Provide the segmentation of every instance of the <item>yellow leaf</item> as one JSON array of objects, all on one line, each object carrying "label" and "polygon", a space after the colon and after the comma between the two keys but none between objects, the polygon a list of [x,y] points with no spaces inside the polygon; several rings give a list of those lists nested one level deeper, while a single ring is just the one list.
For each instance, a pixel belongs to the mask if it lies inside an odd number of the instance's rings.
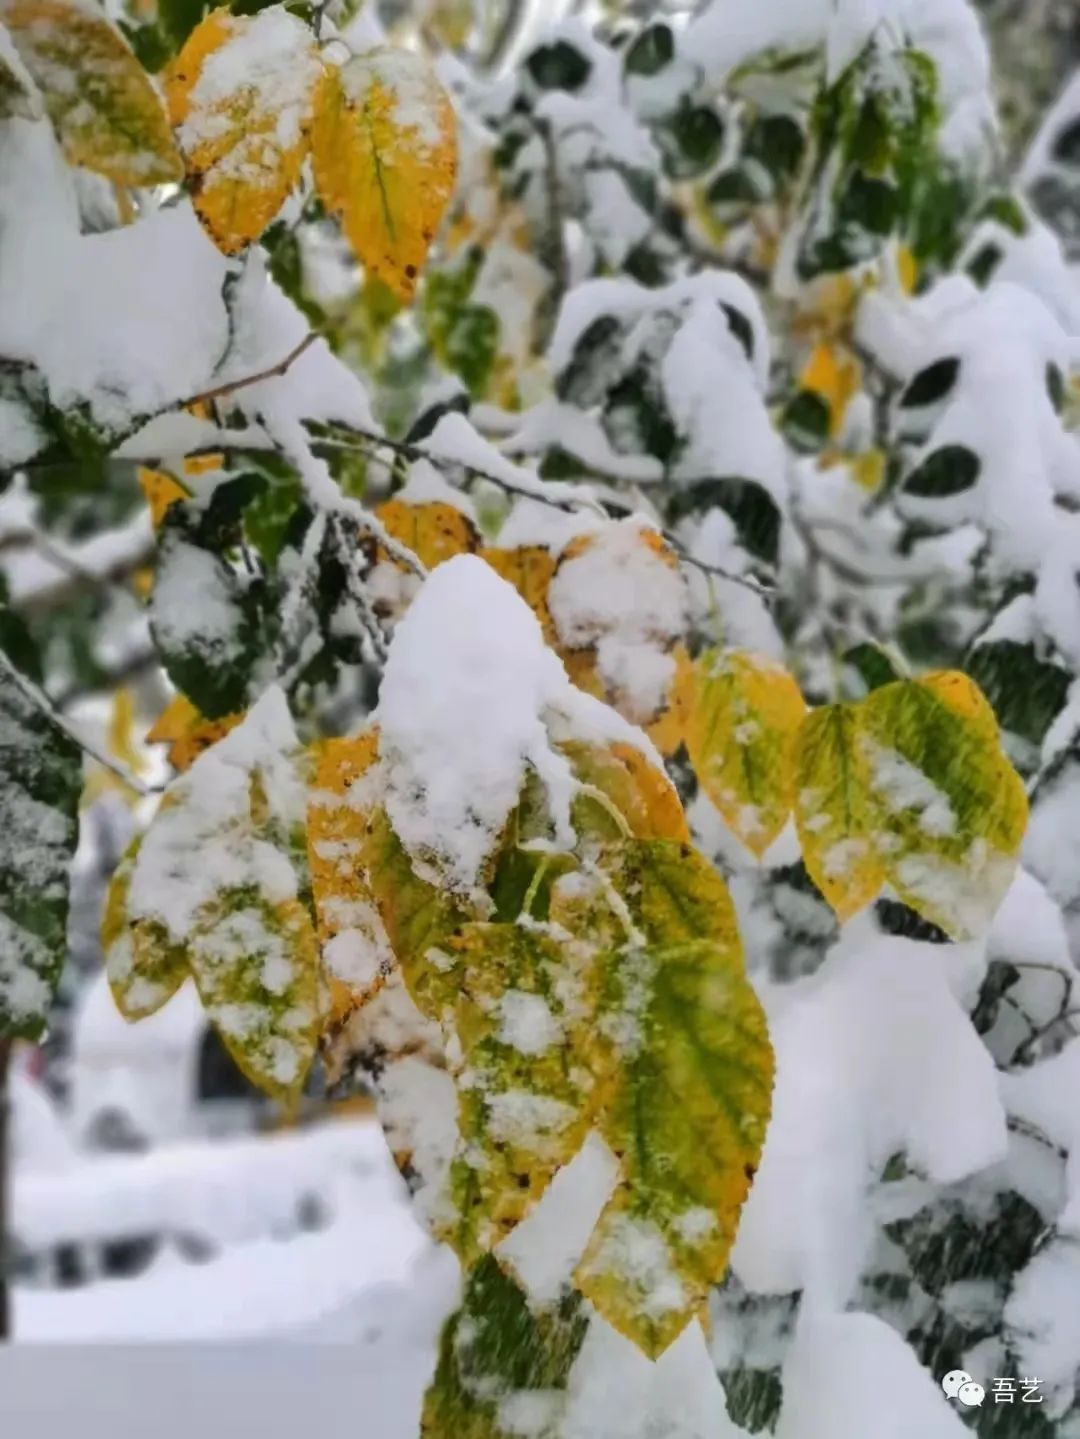
[{"label": "yellow leaf", "polygon": [[899,245],[897,252],[897,271],[901,286],[905,293],[909,295],[914,293],[919,277],[919,268],[918,261],[910,248],[904,245]]},{"label": "yellow leaf", "polygon": [[887,879],[903,901],[958,941],[984,934],[1014,875],[1029,812],[1025,787],[1003,752],[993,711],[977,686],[964,674],[938,672],[917,681],[901,680],[875,690],[858,705],[860,742],[875,810],[875,842],[883,857]]},{"label": "yellow leaf", "polygon": [[133,732],[135,713],[135,703],[133,691],[127,686],[120,688],[114,695],[107,735],[108,751],[137,775],[143,773],[146,767],[146,757],[136,748]]},{"label": "yellow leaf", "polygon": [[795,741],[807,709],[796,682],[780,665],[766,657],[746,652],[711,650],[700,656],[686,673],[686,745],[698,781],[736,835],[759,859],[782,831],[791,812],[795,788]]},{"label": "yellow leaf", "polygon": [[308,803],[307,824],[308,857],[324,970],[331,986],[332,1021],[336,1024],[378,990],[390,971],[393,955],[363,868],[363,848],[367,830],[369,806],[363,800],[360,783],[377,758],[377,733],[369,729],[357,736],[322,740],[314,748],[314,771]]},{"label": "yellow leaf", "polygon": [[129,1021],[137,1021],[157,1011],[172,997],[190,972],[184,947],[173,943],[161,922],[146,918],[132,921],[129,914],[128,899],[133,870],[141,841],[137,839],[128,849],[114,873],[108,889],[102,923],[101,936],[107,977],[114,1000],[121,1014]]},{"label": "yellow leaf", "polygon": [[277,4],[250,16],[235,16],[225,9],[214,10],[194,29],[166,72],[165,85],[169,113],[183,152],[194,208],[212,240],[224,254],[235,254],[259,238],[297,182],[307,150],[312,98],[323,68],[310,29]]},{"label": "yellow leaf", "polygon": [[830,434],[834,439],[842,429],[847,408],[852,398],[858,393],[861,383],[861,368],[857,359],[839,346],[822,341],[815,345],[800,378],[800,388],[817,393],[827,402],[830,413]]},{"label": "yellow leaf", "polygon": [[150,508],[152,524],[156,530],[161,524],[168,509],[176,501],[190,498],[190,492],[167,472],[141,467],[137,471],[138,481]]},{"label": "yellow leaf", "polygon": [[340,218],[350,243],[365,268],[379,277],[402,301],[410,301],[430,246],[453,191],[456,169],[456,131],[452,104],[427,62],[412,52],[381,47],[352,58],[339,68],[328,67],[318,87],[311,137],[315,185],[327,209]]},{"label": "yellow leaf", "polygon": [[184,695],[176,695],[144,737],[147,743],[169,743],[168,759],[177,772],[186,771],[199,755],[216,743],[240,723],[244,716],[240,713],[207,721]]},{"label": "yellow leaf", "polygon": [[39,90],[68,160],[104,176],[118,186],[144,187],[182,179],[183,167],[156,90],[120,32],[103,17],[87,6],[63,0],[6,0],[0,12],[20,57]]},{"label": "yellow leaf", "polygon": [[458,554],[475,552],[480,542],[479,532],[467,515],[453,505],[440,501],[413,503],[399,499],[391,499],[377,508],[376,515],[390,535],[412,550],[429,570]]},{"label": "yellow leaf", "polygon": [[852,705],[832,705],[815,710],[807,716],[797,738],[795,814],[802,854],[809,875],[843,923],[875,898],[885,880],[884,863],[874,840],[875,819],[865,755],[859,741],[859,707]]},{"label": "yellow leaf", "polygon": [[479,555],[504,579],[511,583],[533,611],[540,623],[547,643],[554,646],[555,638],[554,628],[547,602],[548,589],[555,570],[555,560],[549,551],[541,546],[534,545],[511,548],[484,547]]},{"label": "yellow leaf", "polygon": [[605,956],[598,1015],[588,1027],[582,1057],[590,1072],[603,1077],[597,1126],[620,1163],[620,1181],[599,1219],[575,1273],[575,1284],[601,1315],[653,1359],[660,1355],[700,1310],[711,1287],[723,1278],[742,1206],[759,1162],[771,1106],[774,1061],[763,1011],[745,974],[734,908],[721,876],[692,847],[662,840],[614,846],[604,865],[634,930],[618,950]]}]

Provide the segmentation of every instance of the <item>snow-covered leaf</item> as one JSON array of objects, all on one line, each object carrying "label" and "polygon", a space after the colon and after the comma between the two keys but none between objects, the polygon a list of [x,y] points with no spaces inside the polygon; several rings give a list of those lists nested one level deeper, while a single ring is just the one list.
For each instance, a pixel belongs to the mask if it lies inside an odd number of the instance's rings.
[{"label": "snow-covered leaf", "polygon": [[243,713],[230,714],[214,720],[205,719],[185,695],[177,695],[169,703],[145,735],[146,743],[168,743],[168,761],[178,773],[187,770],[198,756],[235,728],[243,719]]},{"label": "snow-covered leaf", "polygon": [[442,1233],[467,1265],[492,1248],[524,1218],[559,1168],[572,1158],[588,1133],[594,1077],[575,1057],[583,1051],[596,981],[596,954],[583,946],[566,945],[536,929],[519,924],[467,924],[452,943],[453,974],[459,991],[454,1020],[463,1055],[456,1077],[459,1099],[459,1146],[450,1173],[451,1211]]},{"label": "snow-covered leaf", "polygon": [[184,171],[158,94],[122,35],[102,14],[69,0],[4,0],[0,14],[22,61],[37,86],[69,161],[101,174],[118,185],[137,187],[177,181]]},{"label": "snow-covered leaf", "polygon": [[309,28],[278,4],[251,16],[231,14],[226,8],[213,11],[194,29],[166,73],[166,89],[170,118],[177,130],[196,212],[216,245],[226,254],[235,254],[259,238],[296,184],[307,150],[313,92],[323,70]]},{"label": "snow-covered leaf", "polygon": [[354,1006],[364,1003],[385,980],[394,958],[365,873],[363,851],[369,816],[369,803],[365,803],[363,780],[377,758],[377,734],[368,729],[355,737],[323,740],[314,747],[314,773],[307,809],[307,848],[324,970],[329,983],[335,1016],[345,1016]]},{"label": "snow-covered leaf", "polygon": [[954,672],[929,674],[916,681],[901,681],[874,691],[860,705],[859,730],[876,814],[877,842],[889,881],[904,901],[955,939],[970,939],[984,932],[1013,878],[1028,816],[1026,789],[1002,750],[994,713],[977,687],[967,675]]},{"label": "snow-covered leaf", "polygon": [[[101,938],[107,976],[112,994],[120,1013],[130,1022],[152,1015],[173,996],[190,972],[186,948],[171,938],[164,924],[157,918],[132,919],[129,909],[129,890],[141,839],[137,838],[122,858],[110,881],[102,921]],[[168,796],[162,803],[166,805],[171,802]]]},{"label": "snow-covered leaf", "polygon": [[456,130],[452,105],[427,62],[412,52],[382,47],[352,58],[339,68],[328,66],[318,86],[311,137],[315,182],[326,208],[339,217],[358,259],[403,301],[410,300],[453,188],[456,170]]},{"label": "snow-covered leaf", "polygon": [[0,1036],[19,1036],[34,1040],[41,1036],[67,951],[69,869],[78,836],[77,808],[82,787],[81,753],[74,743],[31,698],[4,656],[0,655],[0,813],[4,817],[0,850]]},{"label": "snow-covered leaf", "polygon": [[600,1218],[574,1276],[579,1288],[603,1317],[653,1358],[663,1352],[701,1308],[711,1287],[723,1277],[738,1219],[760,1157],[771,1101],[773,1061],[764,1014],[745,974],[733,904],[719,873],[688,845],[653,840],[615,847],[603,866],[622,903],[631,930],[620,947],[606,957],[597,1018],[590,1027],[587,1061],[607,1082],[598,1128],[620,1163],[620,1182]]},{"label": "snow-covered leaf", "polygon": [[207,1012],[240,1069],[266,1092],[287,1099],[299,1093],[315,1052],[325,1007],[319,954],[311,912],[304,832],[306,789],[305,756],[298,743],[282,693],[271,688],[225,738],[204,753],[170,787],[135,856],[127,883],[126,910],[135,937],[145,925],[154,942],[144,955],[172,974],[165,957],[169,945],[183,949]]},{"label": "snow-covered leaf", "polygon": [[524,1433],[538,1435],[555,1433],[564,1408],[569,1373],[585,1337],[588,1321],[580,1296],[570,1293],[550,1307],[539,1308],[492,1257],[485,1257],[469,1273],[460,1309],[447,1322],[440,1341],[436,1371],[425,1397],[421,1431],[422,1439],[511,1439]]},{"label": "snow-covered leaf", "polygon": [[759,859],[783,829],[791,812],[795,788],[795,740],[807,709],[797,684],[788,672],[768,658],[746,652],[710,650],[697,658],[688,676],[686,746],[701,786],[737,836]]}]

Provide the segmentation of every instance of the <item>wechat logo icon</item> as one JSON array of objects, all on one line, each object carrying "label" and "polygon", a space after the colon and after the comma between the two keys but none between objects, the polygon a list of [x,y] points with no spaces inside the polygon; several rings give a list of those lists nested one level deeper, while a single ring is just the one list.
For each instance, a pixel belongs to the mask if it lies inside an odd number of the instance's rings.
[{"label": "wechat logo icon", "polygon": [[975,1407],[981,1405],[985,1397],[985,1390],[982,1385],[974,1381],[971,1375],[961,1370],[954,1370],[945,1375],[941,1382],[943,1391],[948,1398],[957,1400],[967,1407]]}]

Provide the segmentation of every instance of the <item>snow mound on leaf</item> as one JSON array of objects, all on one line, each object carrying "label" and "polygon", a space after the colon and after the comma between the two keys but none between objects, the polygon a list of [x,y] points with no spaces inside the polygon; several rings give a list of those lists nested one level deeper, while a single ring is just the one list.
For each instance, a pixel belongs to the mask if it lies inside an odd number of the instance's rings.
[{"label": "snow mound on leaf", "polygon": [[662,763],[645,737],[611,710],[573,687],[558,657],[546,647],[538,620],[516,591],[479,558],[463,555],[442,564],[428,577],[397,630],[385,670],[377,713],[386,807],[393,828],[414,859],[435,863],[448,884],[468,892],[478,883],[482,867],[519,796],[529,766],[535,771],[546,788],[557,844],[573,844],[570,810],[575,785],[568,761],[553,746],[553,741],[572,737],[593,742],[629,742],[642,749],[659,768]]}]

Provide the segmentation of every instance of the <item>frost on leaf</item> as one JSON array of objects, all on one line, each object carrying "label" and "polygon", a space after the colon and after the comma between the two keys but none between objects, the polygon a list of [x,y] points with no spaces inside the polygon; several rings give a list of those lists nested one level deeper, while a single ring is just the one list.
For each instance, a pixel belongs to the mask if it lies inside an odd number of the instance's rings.
[{"label": "frost on leaf", "polygon": [[463,1057],[456,1077],[459,1096],[459,1145],[451,1171],[452,1216],[444,1235],[467,1264],[495,1246],[524,1217],[560,1167],[572,1158],[588,1133],[594,1077],[585,1065],[575,1060],[585,1041],[596,958],[585,947],[564,944],[535,930],[514,924],[469,924],[453,942],[461,993],[454,1019]]},{"label": "frost on leaf", "polygon": [[307,813],[307,848],[322,957],[335,1015],[343,1016],[375,992],[389,972],[394,957],[364,868],[364,849],[370,815],[363,779],[377,758],[377,735],[367,730],[356,737],[324,740],[315,747],[312,781]]},{"label": "frost on leaf", "polygon": [[122,35],[102,16],[85,6],[61,0],[4,0],[0,14],[21,59],[37,87],[69,161],[101,174],[116,184],[135,187],[178,181],[184,170],[158,94]]},{"label": "frost on leaf", "polygon": [[605,1098],[597,1127],[620,1163],[620,1182],[599,1220],[575,1274],[575,1283],[605,1319],[655,1358],[702,1308],[710,1287],[723,1277],[742,1205],[758,1165],[771,1106],[773,1059],[764,1013],[745,974],[734,908],[721,877],[691,846],[656,841],[616,847],[603,865],[625,908],[623,944],[605,956],[597,1014],[591,1026],[587,1061],[605,1081]]},{"label": "frost on leaf", "polygon": [[183,153],[196,212],[216,245],[226,254],[236,253],[259,238],[297,182],[307,149],[313,92],[322,70],[310,30],[278,4],[251,16],[234,16],[224,9],[215,10],[196,27],[169,68],[165,83],[169,110]]},{"label": "frost on leaf", "polygon": [[[155,968],[140,969],[140,961],[161,961],[164,944],[182,948],[207,1012],[243,1073],[267,1092],[287,1099],[299,1092],[312,1059],[322,1022],[324,1006],[318,948],[312,921],[304,837],[305,783],[302,754],[281,691],[269,689],[237,728],[201,756],[171,786],[134,859],[125,903],[132,929],[134,978],[161,982]],[[155,944],[141,953],[137,939],[141,926],[155,935]]]},{"label": "frost on leaf", "polygon": [[481,1260],[470,1273],[460,1309],[447,1322],[440,1340],[436,1371],[425,1398],[421,1428],[422,1439],[510,1439],[514,1436],[557,1434],[566,1407],[568,1376],[585,1338],[589,1321],[580,1297],[571,1292],[549,1307],[537,1308],[492,1257]]},{"label": "frost on leaf", "polygon": [[689,672],[687,683],[686,745],[694,770],[705,791],[739,839],[759,858],[783,830],[792,809],[795,787],[795,740],[807,709],[795,680],[779,665],[765,657],[739,651],[711,651],[700,656]]},{"label": "frost on leaf", "polygon": [[122,858],[110,881],[102,922],[101,937],[107,977],[115,1003],[126,1020],[135,1021],[155,1013],[174,995],[190,972],[186,947],[174,941],[160,918],[132,919],[129,908],[129,895],[132,876],[141,841],[136,839]]},{"label": "frost on leaf", "polygon": [[0,655],[0,810],[5,818],[0,844],[0,1036],[40,1037],[66,952],[69,869],[77,838],[77,808],[82,786],[81,753],[68,737],[30,698]]},{"label": "frost on leaf", "polygon": [[659,535],[633,518],[571,541],[563,553],[549,588],[548,602],[560,648],[572,679],[582,688],[604,699],[633,723],[649,726],[662,718],[673,702],[677,664],[675,649],[684,632],[688,616],[688,593],[675,555]]},{"label": "frost on leaf", "polygon": [[457,157],[455,120],[451,103],[427,62],[411,52],[383,47],[352,58],[339,68],[328,66],[318,86],[311,138],[315,186],[328,210],[338,216],[358,259],[402,301],[409,301],[454,187]]}]

